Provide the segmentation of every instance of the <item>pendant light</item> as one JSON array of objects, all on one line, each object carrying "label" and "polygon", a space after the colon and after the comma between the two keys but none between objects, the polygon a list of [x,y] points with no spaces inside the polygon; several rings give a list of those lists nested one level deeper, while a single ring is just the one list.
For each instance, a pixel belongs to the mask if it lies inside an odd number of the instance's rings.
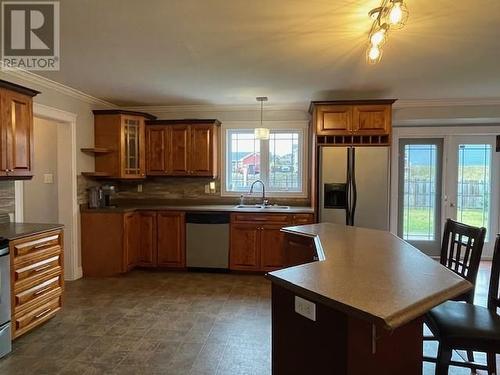
[{"label": "pendant light", "polygon": [[269,129],[264,127],[263,124],[263,104],[268,101],[268,97],[257,97],[256,99],[261,105],[260,127],[254,129],[254,135],[257,140],[269,140],[270,136],[270,131]]},{"label": "pendant light", "polygon": [[366,56],[367,62],[370,64],[376,64],[381,60],[382,54],[382,50],[381,48],[385,43],[390,30],[395,30],[400,29],[405,26],[409,15],[409,12],[404,0],[382,0],[381,6],[373,9],[369,12],[369,15],[373,20],[369,35],[369,41]]}]

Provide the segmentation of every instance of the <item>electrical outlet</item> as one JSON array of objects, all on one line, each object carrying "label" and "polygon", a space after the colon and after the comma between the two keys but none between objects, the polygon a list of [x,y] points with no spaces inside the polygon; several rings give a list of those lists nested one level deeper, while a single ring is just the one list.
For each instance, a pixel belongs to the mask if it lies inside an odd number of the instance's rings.
[{"label": "electrical outlet", "polygon": [[142,193],[143,191],[143,186],[142,184],[138,184],[137,187],[137,192]]},{"label": "electrical outlet", "polygon": [[53,184],[54,180],[53,178],[53,174],[44,174],[43,177],[44,177],[43,180],[45,184]]},{"label": "electrical outlet", "polygon": [[208,184],[206,185],[205,186],[205,194],[210,194],[210,185]]},{"label": "electrical outlet", "polygon": [[313,303],[300,297],[296,296],[295,297],[295,312],[313,321],[316,321],[316,305]]}]

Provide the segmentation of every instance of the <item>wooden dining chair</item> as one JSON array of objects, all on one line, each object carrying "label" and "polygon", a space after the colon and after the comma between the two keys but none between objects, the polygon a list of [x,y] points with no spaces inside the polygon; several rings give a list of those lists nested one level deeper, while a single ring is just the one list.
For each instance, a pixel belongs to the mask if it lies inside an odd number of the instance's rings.
[{"label": "wooden dining chair", "polygon": [[471,226],[449,219],[445,223],[443,242],[441,250],[440,263],[473,284],[474,288],[470,291],[453,299],[456,301],[463,301],[472,304],[474,300],[475,286],[480,264],[486,233],[486,229]]},{"label": "wooden dining chair", "polygon": [[[435,337],[439,341],[438,356],[436,360],[436,375],[448,375],[449,365],[469,368],[475,370],[487,370],[489,375],[497,374],[496,361],[496,353],[500,354],[500,316],[497,311],[500,307],[499,285],[500,271],[500,235],[498,235],[495,244],[489,288],[487,308],[457,301],[448,301],[431,310],[427,315],[428,319],[428,325]],[[460,362],[451,360],[453,350],[475,351],[487,353],[487,365],[472,362]]]},{"label": "wooden dining chair", "polygon": [[[453,298],[454,301],[463,301],[473,305],[475,290],[475,286],[480,264],[486,233],[486,229],[467,225],[448,218],[445,224],[442,244],[440,258],[440,263],[468,281],[474,286],[472,290],[462,295]],[[468,351],[467,355],[469,362],[474,362],[474,355],[472,351]],[[425,336],[423,340],[435,342],[436,338],[432,336]],[[429,326],[427,315],[424,322]],[[428,356],[424,360],[432,360]]]}]

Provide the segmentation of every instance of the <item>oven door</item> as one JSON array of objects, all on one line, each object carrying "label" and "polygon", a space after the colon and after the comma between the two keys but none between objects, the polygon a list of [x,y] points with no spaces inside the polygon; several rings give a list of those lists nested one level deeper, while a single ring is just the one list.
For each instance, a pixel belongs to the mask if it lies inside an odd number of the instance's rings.
[{"label": "oven door", "polygon": [[8,246],[0,246],[0,327],[11,320],[11,302],[10,279],[10,261],[9,250]]}]

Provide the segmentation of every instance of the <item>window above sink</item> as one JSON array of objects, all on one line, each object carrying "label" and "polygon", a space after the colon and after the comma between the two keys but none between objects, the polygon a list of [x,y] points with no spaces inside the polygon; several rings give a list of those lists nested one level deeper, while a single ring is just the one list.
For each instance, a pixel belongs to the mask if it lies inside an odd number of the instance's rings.
[{"label": "window above sink", "polygon": [[[221,182],[222,182],[222,196],[238,196],[242,194],[248,194],[252,183],[259,179],[264,182],[266,189],[266,197],[290,197],[303,198],[307,197],[307,157],[308,153],[307,146],[307,122],[300,122],[284,123],[278,122],[280,126],[264,124],[270,129],[270,140],[260,140],[256,139],[253,128],[236,124],[225,124],[223,131],[223,151],[222,156],[223,170]],[[253,196],[258,197],[261,191],[261,187],[256,187]]]}]

